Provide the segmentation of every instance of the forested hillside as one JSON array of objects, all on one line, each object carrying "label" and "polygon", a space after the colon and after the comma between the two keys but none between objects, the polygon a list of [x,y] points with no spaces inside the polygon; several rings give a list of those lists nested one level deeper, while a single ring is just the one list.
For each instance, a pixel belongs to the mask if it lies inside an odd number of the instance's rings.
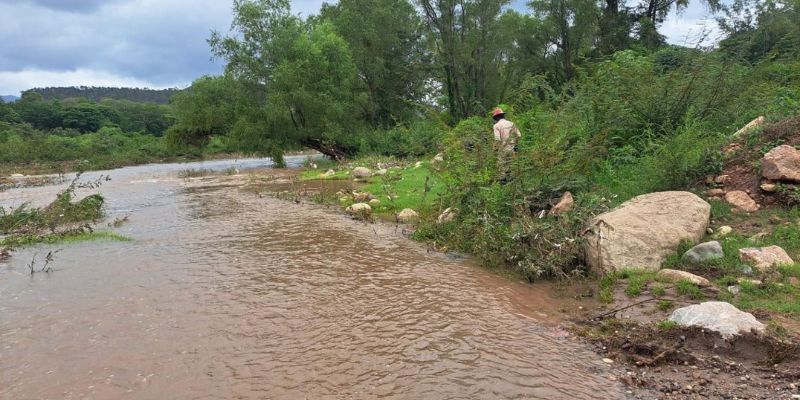
[{"label": "forested hillside", "polygon": [[78,87],[56,87],[36,88],[26,91],[40,94],[44,100],[63,100],[71,98],[84,98],[89,100],[98,101],[105,99],[127,100],[134,102],[148,102],[160,104],[168,104],[172,96],[181,90],[173,88],[167,89],[124,88],[110,87],[94,87],[80,86]]}]

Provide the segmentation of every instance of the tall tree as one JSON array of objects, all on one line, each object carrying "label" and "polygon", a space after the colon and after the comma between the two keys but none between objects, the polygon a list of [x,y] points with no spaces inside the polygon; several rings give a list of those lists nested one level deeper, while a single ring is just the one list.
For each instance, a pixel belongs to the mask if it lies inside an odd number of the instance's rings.
[{"label": "tall tree", "polygon": [[536,17],[540,18],[545,24],[545,31],[551,43],[556,49],[556,55],[560,61],[563,80],[568,82],[575,76],[575,61],[593,45],[597,29],[598,11],[596,3],[592,0],[534,0],[529,3]]},{"label": "tall tree", "polygon": [[367,95],[366,102],[361,104],[363,117],[373,127],[390,127],[401,121],[407,121],[415,116],[414,109],[426,96],[425,87],[429,72],[429,59],[422,36],[423,27],[422,21],[411,3],[407,0],[341,0],[335,5],[324,4],[319,18],[332,22],[338,34],[346,40],[358,71],[359,90],[363,90]]},{"label": "tall tree", "polygon": [[436,63],[441,72],[440,79],[444,86],[447,105],[451,115],[456,120],[484,112],[497,102],[502,85],[498,70],[505,48],[512,44],[496,40],[500,33],[499,24],[502,8],[508,4],[509,0],[418,0],[427,23],[435,49]]}]

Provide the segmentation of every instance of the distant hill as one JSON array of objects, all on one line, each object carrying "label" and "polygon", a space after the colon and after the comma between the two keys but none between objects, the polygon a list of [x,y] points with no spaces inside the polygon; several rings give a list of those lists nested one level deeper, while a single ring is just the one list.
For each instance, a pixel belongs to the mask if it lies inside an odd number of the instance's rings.
[{"label": "distant hill", "polygon": [[8,102],[13,102],[19,99],[19,97],[12,95],[0,95],[0,99],[1,98],[3,102],[10,103]]},{"label": "distant hill", "polygon": [[132,88],[92,87],[81,86],[79,87],[58,87],[36,88],[27,91],[39,93],[46,100],[63,100],[69,98],[81,97],[96,101],[106,98],[121,100],[127,100],[135,102],[148,102],[162,104],[167,104],[172,96],[181,90],[175,88],[158,90],[154,89]]}]

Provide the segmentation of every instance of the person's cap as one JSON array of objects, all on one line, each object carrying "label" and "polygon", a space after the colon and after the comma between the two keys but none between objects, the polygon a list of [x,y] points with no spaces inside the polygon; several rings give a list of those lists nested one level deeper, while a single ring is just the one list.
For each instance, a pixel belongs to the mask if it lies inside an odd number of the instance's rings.
[{"label": "person's cap", "polygon": [[494,117],[505,114],[503,110],[500,108],[495,108],[492,115]]}]

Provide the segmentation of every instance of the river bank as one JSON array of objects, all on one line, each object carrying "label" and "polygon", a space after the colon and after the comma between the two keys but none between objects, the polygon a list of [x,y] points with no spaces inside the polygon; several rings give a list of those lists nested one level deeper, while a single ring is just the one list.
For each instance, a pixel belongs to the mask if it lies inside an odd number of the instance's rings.
[{"label": "river bank", "polygon": [[[557,285],[534,287],[489,273],[469,259],[431,251],[424,244],[407,240],[400,227],[353,220],[310,201],[279,200],[269,193],[290,193],[297,182],[284,174],[293,170],[271,170],[263,159],[247,164],[231,161],[185,165],[149,165],[85,174],[85,180],[107,174],[111,179],[98,188],[105,200],[106,222],[128,216],[127,222],[111,230],[131,240],[46,244],[20,248],[0,264],[2,355],[1,397],[22,398],[94,397],[99,398],[323,398],[480,398],[621,399],[627,397],[620,383],[608,377],[612,367],[557,325],[563,313],[580,307],[582,300],[566,296],[563,304]],[[29,202],[35,207],[48,204],[62,188],[61,184],[11,189],[0,194],[0,206],[7,207]],[[26,266],[37,253],[37,271],[49,250],[54,253],[50,272],[30,274]],[[296,167],[306,161],[300,158],[287,160]],[[185,170],[209,172],[183,177]],[[96,191],[80,190],[79,197]]]},{"label": "river bank", "polygon": [[[733,341],[721,339],[717,334],[662,323],[674,308],[718,297],[723,292],[712,290],[678,292],[678,287],[663,284],[651,276],[628,274],[617,276],[610,282],[590,277],[554,283],[540,282],[531,285],[519,282],[520,277],[505,269],[495,268],[498,278],[516,287],[529,287],[514,302],[516,311],[547,325],[551,335],[594,350],[598,360],[606,358],[603,380],[625,384],[630,398],[788,398],[797,393],[797,349],[792,315],[756,312],[759,320],[771,321],[766,336],[747,336]],[[375,159],[372,168],[385,167],[386,174],[368,178],[352,179],[351,172],[357,165],[332,165],[299,159],[293,165],[308,164],[306,170],[240,169],[219,165],[210,169],[201,164],[186,168],[180,165],[169,167],[170,175],[152,181],[177,183],[192,193],[218,194],[220,190],[249,193],[254,199],[279,198],[283,206],[273,205],[285,212],[291,207],[309,208],[306,202],[327,205],[322,210],[345,229],[365,230],[406,239],[414,238],[421,219],[439,219],[435,207],[437,184],[430,175],[436,171],[429,161],[417,162]],[[369,224],[362,220],[349,221],[341,216],[359,194],[379,201],[374,208],[383,224]],[[419,204],[419,199],[426,199],[417,216],[401,223],[399,215],[407,205]],[[432,242],[423,242],[422,246],[434,254],[453,253],[447,248]],[[737,230],[743,227],[729,219],[718,223],[732,223]],[[731,215],[745,223],[754,219]],[[205,208],[211,215],[223,211]]]},{"label": "river bank", "polygon": [[[710,269],[689,269],[715,283],[704,287],[681,281],[665,281],[648,272],[626,271],[601,278],[596,276],[582,279],[580,296],[596,299],[594,305],[568,311],[571,331],[585,340],[611,364],[618,366],[617,373],[610,377],[625,383],[636,398],[796,398],[800,376],[800,329],[795,308],[799,301],[794,268],[784,269],[775,286],[754,286],[741,280],[736,288],[728,289],[731,278],[722,276]],[[436,193],[442,190],[437,181],[437,160],[414,162],[370,159],[358,160],[323,171],[319,168],[300,172],[296,188],[281,196],[297,200],[299,196],[312,201],[334,205],[358,219],[377,220],[399,224],[410,238],[420,238],[415,232],[429,224],[439,224],[448,214],[440,212],[447,206],[437,203]],[[748,334],[725,340],[717,333],[702,329],[681,327],[667,320],[675,309],[711,300],[729,301],[754,312],[758,319],[766,323],[766,332],[760,335]],[[771,226],[783,235],[795,228],[784,223],[794,215],[777,208],[769,208],[754,214],[717,211],[707,234],[712,240],[723,225],[735,231],[725,246],[733,253],[748,242],[747,238]],[[340,189],[334,194],[302,196],[309,182],[340,181]],[[771,243],[773,232],[758,234],[759,243]],[[431,249],[447,252],[449,248],[423,239]],[[366,168],[378,176],[366,176],[359,168]],[[676,251],[677,260],[689,247],[682,247]],[[779,242],[792,250],[790,234],[788,243]],[[505,270],[512,280],[521,278]],[[730,294],[734,289],[742,291],[740,295]],[[714,203],[715,208],[724,209],[720,203]],[[352,206],[357,203],[368,206]]]}]

